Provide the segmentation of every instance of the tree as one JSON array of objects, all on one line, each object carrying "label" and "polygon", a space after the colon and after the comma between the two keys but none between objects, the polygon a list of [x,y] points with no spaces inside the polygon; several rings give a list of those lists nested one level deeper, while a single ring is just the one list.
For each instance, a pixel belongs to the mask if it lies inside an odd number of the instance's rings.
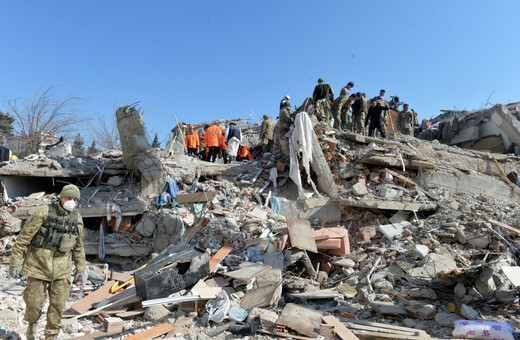
[{"label": "tree", "polygon": [[154,139],[152,143],[152,148],[160,148],[160,144],[159,140],[158,135],[156,132],[155,135]]},{"label": "tree", "polygon": [[75,132],[80,124],[85,123],[88,119],[81,116],[79,112],[75,107],[83,101],[80,97],[69,96],[62,99],[55,94],[56,90],[56,86],[42,86],[36,90],[32,98],[18,99],[13,99],[3,98],[7,108],[7,114],[11,116],[14,120],[14,133],[19,136],[26,149],[30,150],[33,153],[37,153],[44,136],[53,136],[66,135]]},{"label": "tree", "polygon": [[75,154],[82,154],[85,152],[84,147],[84,141],[79,132],[74,140],[72,148],[72,153]]},{"label": "tree", "polygon": [[92,140],[97,141],[97,143],[103,150],[116,149],[120,149],[119,133],[117,127],[116,118],[114,114],[110,124],[108,126],[106,121],[103,117],[99,115],[97,119],[97,124],[91,124],[91,128],[90,126]]},{"label": "tree", "polygon": [[99,149],[97,149],[95,141],[92,141],[92,143],[90,147],[89,148],[88,147],[87,154],[92,155],[97,154],[99,151]]}]

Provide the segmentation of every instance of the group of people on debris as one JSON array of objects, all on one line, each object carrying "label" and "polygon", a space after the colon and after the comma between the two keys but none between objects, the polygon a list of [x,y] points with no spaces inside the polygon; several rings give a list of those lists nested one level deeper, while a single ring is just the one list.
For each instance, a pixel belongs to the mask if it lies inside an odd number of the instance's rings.
[{"label": "group of people on debris", "polygon": [[[195,156],[209,162],[216,162],[217,158],[223,159],[224,164],[245,160],[251,160],[252,156],[249,148],[242,144],[242,134],[241,130],[235,123],[231,121],[226,128],[213,124],[207,124],[204,128],[200,128],[196,133],[194,125],[190,125],[185,137],[184,141],[187,154]],[[178,134],[180,130],[185,130],[186,124],[183,122],[175,128],[178,129],[173,132]]]},{"label": "group of people on debris", "polygon": [[[341,89],[339,97],[334,98],[334,93],[331,86],[325,82],[323,78],[318,78],[318,85],[315,86],[312,98],[314,109],[314,113],[318,121],[332,126],[337,129],[344,130],[348,130],[365,135],[373,136],[375,131],[379,131],[380,135],[385,139],[388,126],[392,122],[389,116],[389,110],[392,109],[398,110],[399,106],[403,104],[403,109],[398,111],[397,122],[397,128],[402,134],[409,135],[413,135],[415,126],[418,126],[418,119],[417,114],[413,109],[409,112],[409,104],[404,104],[398,101],[400,99],[395,95],[389,103],[385,96],[386,91],[381,89],[379,95],[367,101],[367,94],[359,92],[349,94],[354,86],[354,82],[349,82],[346,86]],[[290,96],[285,96],[280,103],[280,109],[279,120],[282,126],[286,127],[292,123],[289,100]],[[394,126],[391,130],[395,130]]]}]

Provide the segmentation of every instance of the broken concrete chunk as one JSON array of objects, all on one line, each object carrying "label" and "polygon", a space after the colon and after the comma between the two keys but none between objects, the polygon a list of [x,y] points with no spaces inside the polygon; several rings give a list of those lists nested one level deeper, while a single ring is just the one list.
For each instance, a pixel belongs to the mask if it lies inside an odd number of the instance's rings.
[{"label": "broken concrete chunk", "polygon": [[145,237],[149,237],[152,236],[154,231],[155,231],[156,225],[154,220],[147,216],[143,216],[143,217],[137,224],[135,228],[136,231],[140,234]]},{"label": "broken concrete chunk", "polygon": [[445,327],[453,327],[455,321],[459,320],[463,320],[463,318],[458,315],[442,311],[439,311],[435,316],[435,320],[438,325]]},{"label": "broken concrete chunk", "polygon": [[425,245],[415,245],[414,252],[415,255],[421,259],[425,258],[428,254],[429,252],[429,248]]},{"label": "broken concrete chunk", "polygon": [[356,263],[352,260],[348,258],[345,258],[343,259],[336,260],[332,263],[335,265],[341,266],[343,267],[352,268],[356,266]]},{"label": "broken concrete chunk", "polygon": [[343,294],[346,298],[354,298],[357,294],[357,290],[353,287],[350,285],[346,283],[339,285],[337,288],[339,292]]},{"label": "broken concrete chunk", "polygon": [[478,312],[476,310],[469,306],[465,304],[462,304],[460,308],[460,315],[469,320],[476,320],[478,316]]},{"label": "broken concrete chunk", "polygon": [[143,318],[148,321],[152,321],[153,322],[162,320],[170,316],[172,314],[171,313],[168,309],[161,305],[155,305],[157,306],[152,306],[146,309]]},{"label": "broken concrete chunk", "polygon": [[112,186],[120,186],[123,182],[123,180],[121,176],[112,176],[108,179],[107,184],[107,185]]},{"label": "broken concrete chunk", "polygon": [[373,301],[372,303],[371,301],[371,306],[376,312],[384,315],[388,314],[393,315],[397,314],[402,315],[406,315],[407,311],[400,306],[396,305],[392,302],[382,301]]},{"label": "broken concrete chunk", "polygon": [[352,191],[354,195],[359,196],[363,196],[367,194],[368,192],[368,191],[365,184],[363,183],[356,183],[356,184],[352,186]]},{"label": "broken concrete chunk", "polygon": [[458,282],[454,289],[454,292],[457,297],[461,298],[465,295],[467,291],[465,286],[462,283]]},{"label": "broken concrete chunk", "polygon": [[406,308],[406,310],[409,316],[415,318],[423,320],[433,319],[435,317],[436,313],[436,306],[431,304],[426,304],[416,301],[410,301],[410,305]]},{"label": "broken concrete chunk", "polygon": [[272,311],[266,309],[260,308],[253,308],[251,312],[249,313],[248,320],[258,316],[260,320],[260,326],[264,329],[268,330],[269,331],[273,331],[275,328],[276,322],[279,318],[278,314]]}]

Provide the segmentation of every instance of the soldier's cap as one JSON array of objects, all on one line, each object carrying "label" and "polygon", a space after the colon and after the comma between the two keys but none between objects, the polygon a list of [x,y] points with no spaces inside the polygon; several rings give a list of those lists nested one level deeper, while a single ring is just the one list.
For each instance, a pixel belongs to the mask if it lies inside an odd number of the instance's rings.
[{"label": "soldier's cap", "polygon": [[80,198],[80,191],[78,187],[72,184],[69,184],[64,186],[59,196],[60,199],[65,197],[69,197],[76,198],[78,201]]},{"label": "soldier's cap", "polygon": [[350,81],[347,85],[348,86],[354,87],[354,83]]},{"label": "soldier's cap", "polygon": [[317,82],[320,84],[325,82],[323,78],[319,78]]},{"label": "soldier's cap", "polygon": [[383,89],[381,89],[380,92],[387,92]]},{"label": "soldier's cap", "polygon": [[263,115],[263,119],[266,120],[270,117],[267,115]]},{"label": "soldier's cap", "polygon": [[403,104],[403,106],[410,106],[408,105],[410,104],[407,103]]},{"label": "soldier's cap", "polygon": [[362,97],[362,93],[361,92],[357,92],[356,95],[358,97]]}]

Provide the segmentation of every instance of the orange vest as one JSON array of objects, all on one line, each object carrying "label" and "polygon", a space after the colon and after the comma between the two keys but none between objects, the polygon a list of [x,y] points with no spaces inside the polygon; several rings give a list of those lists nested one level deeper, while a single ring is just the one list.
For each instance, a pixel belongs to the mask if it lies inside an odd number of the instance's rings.
[{"label": "orange vest", "polygon": [[219,130],[219,146],[222,148],[226,149],[227,147],[227,146],[225,142],[225,129],[222,127],[220,127]]},{"label": "orange vest", "polygon": [[198,134],[193,131],[194,130],[190,130],[190,131],[187,135],[185,140],[185,144],[186,148],[199,148],[200,146],[200,142]]},{"label": "orange vest", "polygon": [[242,158],[246,158],[249,160],[253,159],[252,158],[252,156],[250,152],[249,148],[244,145],[240,145],[237,156],[241,157]]},{"label": "orange vest", "polygon": [[204,141],[207,147],[219,147],[219,137],[220,133],[219,129],[217,125],[212,125],[206,130],[205,134]]}]

